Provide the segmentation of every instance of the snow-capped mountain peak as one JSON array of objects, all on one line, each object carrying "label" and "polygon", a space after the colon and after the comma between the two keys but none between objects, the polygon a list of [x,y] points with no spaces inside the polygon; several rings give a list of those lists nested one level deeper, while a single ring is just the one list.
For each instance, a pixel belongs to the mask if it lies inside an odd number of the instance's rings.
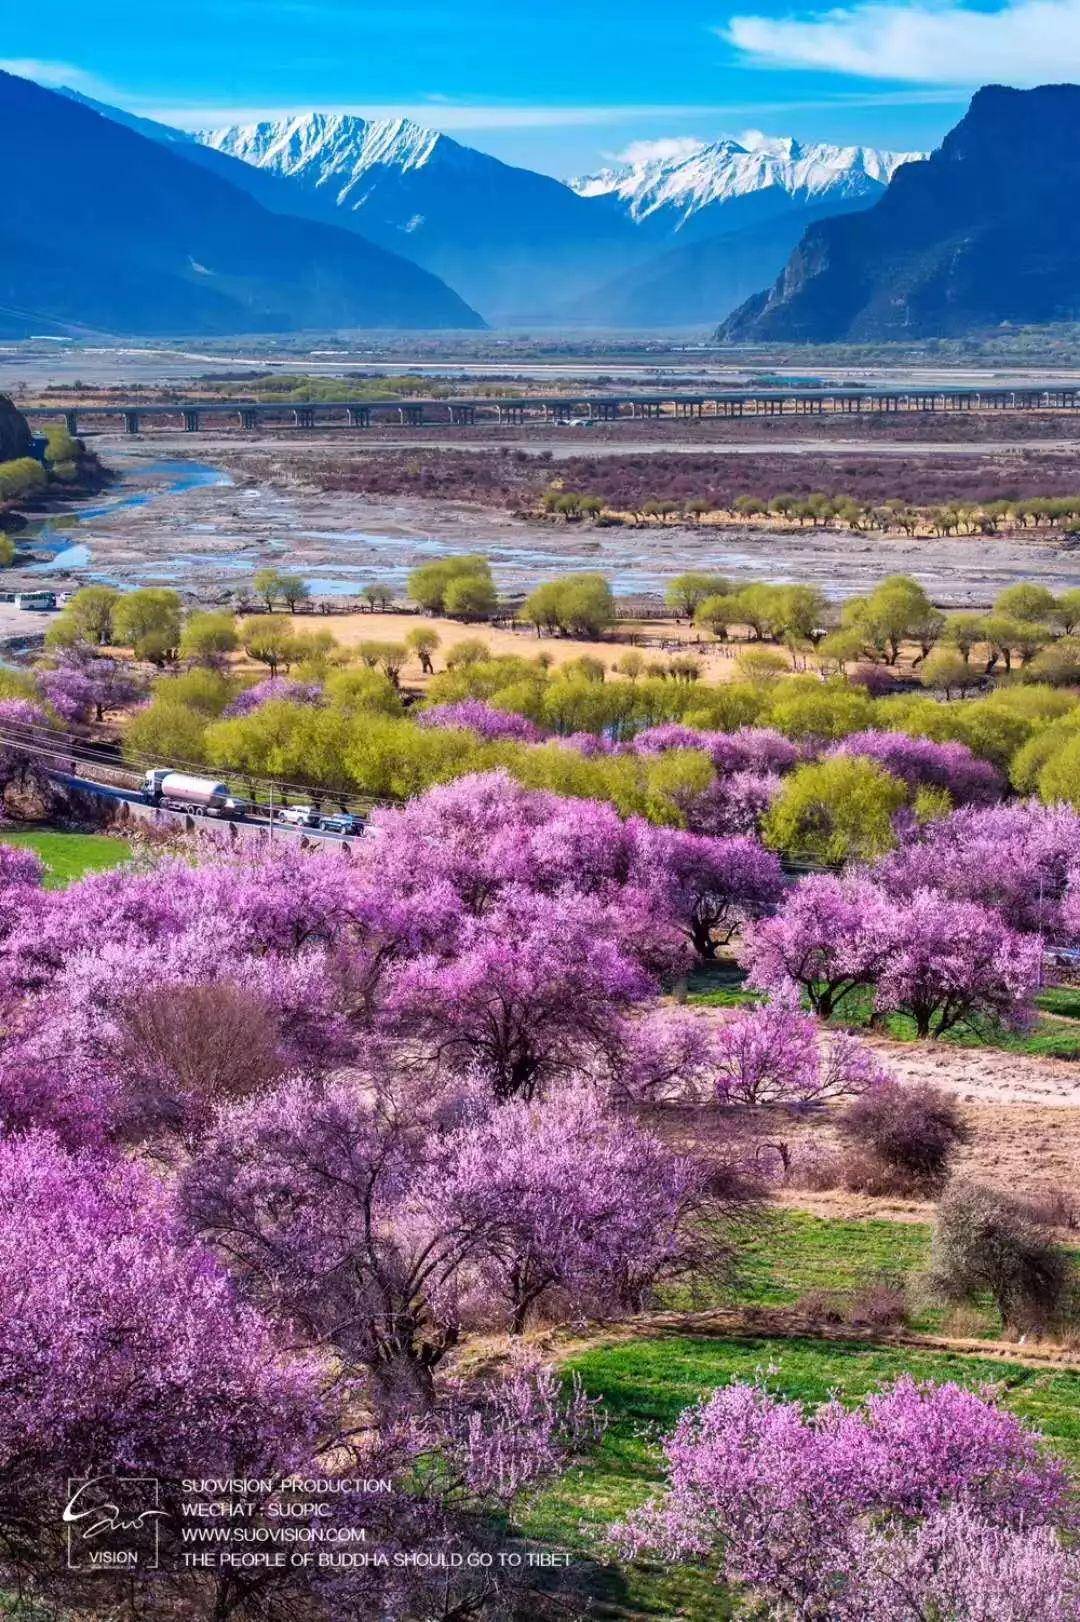
[{"label": "snow-capped mountain peak", "polygon": [[567,182],[583,197],[608,197],[638,224],[658,216],[675,232],[705,208],[773,189],[801,202],[868,196],[886,185],[897,168],[922,153],[899,153],[860,146],[839,147],[823,143],[804,144],[789,136],[775,137],[753,130],[737,138],[728,136],[698,145],[687,143],[670,155],[663,149],[676,147],[674,142],[657,143],[659,155],[652,155],[646,142],[632,150],[632,160]]},{"label": "snow-capped mountain peak", "polygon": [[347,114],[309,112],[271,121],[199,132],[197,139],[207,146],[256,166],[289,177],[303,177],[308,184],[334,187],[339,202],[358,201],[355,189],[369,170],[391,168],[403,172],[423,168],[446,137],[407,118],[370,120]]}]

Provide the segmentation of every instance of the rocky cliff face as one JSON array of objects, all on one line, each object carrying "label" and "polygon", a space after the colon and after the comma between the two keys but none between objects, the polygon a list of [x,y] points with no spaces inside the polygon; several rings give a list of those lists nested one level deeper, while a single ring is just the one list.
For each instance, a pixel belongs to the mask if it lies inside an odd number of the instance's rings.
[{"label": "rocky cliff face", "polygon": [[29,424],[8,396],[0,394],[0,462],[12,460],[28,455],[31,449],[32,436]]},{"label": "rocky cliff face", "polygon": [[1080,179],[1080,86],[1059,84],[1021,92],[993,85],[977,92],[965,117],[927,160],[900,167],[880,202],[866,212],[823,221],[808,228],[772,289],[750,298],[718,328],[720,341],[861,341],[961,335],[1002,323],[1041,323],[1080,317],[1080,220],[1073,205]]}]

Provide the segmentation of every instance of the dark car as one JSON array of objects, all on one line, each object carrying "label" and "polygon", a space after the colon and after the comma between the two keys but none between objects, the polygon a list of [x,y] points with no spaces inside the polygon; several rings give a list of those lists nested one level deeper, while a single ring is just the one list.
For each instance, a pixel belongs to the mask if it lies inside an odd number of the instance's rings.
[{"label": "dark car", "polygon": [[319,825],[323,832],[337,833],[346,836],[360,836],[365,830],[365,820],[361,816],[346,812],[323,815]]}]

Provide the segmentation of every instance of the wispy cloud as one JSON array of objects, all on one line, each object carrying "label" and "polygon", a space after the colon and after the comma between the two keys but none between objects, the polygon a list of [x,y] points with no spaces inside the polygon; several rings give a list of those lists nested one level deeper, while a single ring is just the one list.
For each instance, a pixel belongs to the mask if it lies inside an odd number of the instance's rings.
[{"label": "wispy cloud", "polygon": [[0,70],[21,77],[29,79],[46,87],[66,87],[77,90],[84,94],[103,99],[116,94],[107,83],[94,74],[70,63],[47,59],[31,58],[0,59]]},{"label": "wispy cloud", "polygon": [[[407,117],[427,126],[453,133],[596,127],[691,122],[716,133],[752,117],[852,107],[958,102],[962,97],[959,91],[900,89],[886,92],[861,91],[797,99],[714,104],[639,104],[592,106],[530,106],[472,105],[432,100],[387,104],[372,102],[318,102],[316,110],[373,119]],[[125,96],[121,104],[126,110],[190,131],[287,118],[312,111],[312,104],[273,105],[169,104],[153,98]]]},{"label": "wispy cloud", "polygon": [[1080,73],[1080,0],[1014,0],[997,11],[985,11],[954,3],[901,5],[869,3],[779,18],[751,14],[735,16],[716,32],[750,59],[764,64],[846,73],[867,78],[965,87],[990,81],[1022,86],[1074,78]]},{"label": "wispy cloud", "polygon": [[[517,130],[600,126],[630,122],[715,115],[722,109],[667,104],[570,106],[562,105],[475,105],[431,97],[419,102],[385,104],[374,102],[318,104],[318,112],[354,115],[371,119],[406,117],[450,131]],[[311,110],[303,105],[165,105],[159,101],[137,109],[164,122],[191,129],[284,118]]]},{"label": "wispy cloud", "polygon": [[675,161],[692,156],[707,144],[702,140],[692,137],[661,137],[653,140],[639,140],[631,142],[621,151],[615,154],[616,161],[629,165],[639,166],[658,161]]}]

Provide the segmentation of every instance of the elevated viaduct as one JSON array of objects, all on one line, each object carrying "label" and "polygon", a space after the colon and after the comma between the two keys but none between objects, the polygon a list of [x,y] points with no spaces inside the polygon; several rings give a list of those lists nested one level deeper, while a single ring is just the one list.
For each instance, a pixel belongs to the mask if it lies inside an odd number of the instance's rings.
[{"label": "elevated viaduct", "polygon": [[919,387],[910,389],[727,390],[701,393],[595,393],[493,398],[418,399],[401,401],[291,403],[204,399],[172,403],[103,403],[83,405],[31,406],[24,413],[35,426],[62,419],[71,433],[122,428],[133,436],[150,427],[196,433],[230,425],[250,432],[266,427],[308,430],[333,426],[346,428],[455,426],[467,428],[481,423],[509,425],[747,417],[861,415],[1003,411],[1074,411],[1080,408],[1080,387],[942,388]]}]

